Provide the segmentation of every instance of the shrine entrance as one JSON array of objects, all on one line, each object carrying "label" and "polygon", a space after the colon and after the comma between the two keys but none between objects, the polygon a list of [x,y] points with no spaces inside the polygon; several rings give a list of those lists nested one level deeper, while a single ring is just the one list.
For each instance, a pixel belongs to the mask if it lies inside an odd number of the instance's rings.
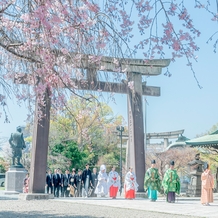
[{"label": "shrine entrance", "polygon": [[[167,67],[171,63],[169,59],[150,60],[146,62],[142,59],[117,59],[115,64],[115,58],[107,57],[102,57],[97,65],[89,62],[89,57],[86,55],[82,55],[82,58],[78,68],[86,69],[87,73],[87,78],[82,80],[72,79],[80,90],[91,90],[95,91],[100,90],[104,92],[109,92],[127,94],[128,104],[128,121],[130,157],[129,163],[132,166],[137,177],[137,181],[139,185],[138,189],[139,193],[144,191],[145,159],[143,114],[143,109],[142,96],[160,96],[160,87],[147,86],[142,80],[142,75],[156,76],[161,74],[162,68]],[[29,193],[45,193],[45,179],[47,164],[48,143],[50,116],[50,108],[49,89],[45,95],[45,105],[39,109],[46,115],[42,119],[38,120],[37,113],[35,116],[34,128],[32,146],[32,153],[30,173],[30,178]],[[125,69],[127,80],[125,80],[120,83],[116,83],[99,81],[97,75],[97,71],[117,72],[117,64],[120,69]],[[20,74],[15,77],[15,83],[20,84],[26,84],[33,85],[30,73],[22,75]],[[40,106],[36,103],[36,114]],[[130,86],[129,87],[129,82],[134,85]],[[122,71],[118,73],[123,73]]]}]

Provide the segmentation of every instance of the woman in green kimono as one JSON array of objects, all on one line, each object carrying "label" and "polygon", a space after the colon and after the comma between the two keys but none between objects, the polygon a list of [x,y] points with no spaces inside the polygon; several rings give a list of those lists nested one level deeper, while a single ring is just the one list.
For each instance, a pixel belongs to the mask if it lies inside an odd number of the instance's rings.
[{"label": "woman in green kimono", "polygon": [[166,172],[164,176],[164,178],[162,183],[164,190],[164,191],[167,195],[167,202],[171,203],[175,203],[175,193],[180,194],[180,179],[178,175],[176,170],[174,168],[174,161],[171,161],[170,163],[170,167]]},{"label": "woman in green kimono", "polygon": [[154,167],[156,163],[155,160],[152,160],[151,163],[151,168],[149,168],[146,172],[144,182],[144,189],[148,191],[148,198],[152,201],[156,201],[157,199],[157,191],[159,191],[160,193],[161,187],[161,181],[159,177],[158,169]]}]

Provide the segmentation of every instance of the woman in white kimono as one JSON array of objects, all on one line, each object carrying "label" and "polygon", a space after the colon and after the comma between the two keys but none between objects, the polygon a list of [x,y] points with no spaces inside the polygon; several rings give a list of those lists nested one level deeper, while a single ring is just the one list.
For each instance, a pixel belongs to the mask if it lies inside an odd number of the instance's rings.
[{"label": "woman in white kimono", "polygon": [[105,197],[108,193],[107,178],[106,167],[105,165],[101,165],[99,174],[98,175],[98,183],[95,190],[95,194],[100,195],[102,196],[100,197]]},{"label": "woman in white kimono", "polygon": [[126,174],[125,179],[124,192],[125,190],[125,199],[134,199],[135,197],[135,193],[136,193],[138,189],[138,185],[136,181],[136,177],[134,173],[133,172],[133,168],[131,167],[129,167],[129,172]]},{"label": "woman in white kimono", "polygon": [[108,187],[110,195],[111,198],[112,196],[112,199],[115,199],[117,195],[118,190],[120,187],[120,178],[119,174],[115,171],[115,166],[113,166],[111,171],[108,176]]}]

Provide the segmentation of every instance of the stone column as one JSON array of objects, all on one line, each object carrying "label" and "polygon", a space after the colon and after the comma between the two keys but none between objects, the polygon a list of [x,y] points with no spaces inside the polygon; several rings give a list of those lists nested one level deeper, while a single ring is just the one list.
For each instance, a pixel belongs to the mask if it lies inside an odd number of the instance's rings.
[{"label": "stone column", "polygon": [[164,151],[169,145],[169,139],[168,138],[164,138]]},{"label": "stone column", "polygon": [[138,192],[143,192],[144,190],[144,184],[145,166],[145,162],[144,139],[144,134],[143,115],[142,92],[142,78],[141,74],[137,73],[128,73],[128,81],[133,81],[134,85],[133,89],[128,88],[128,116],[129,126],[128,124],[129,132],[129,152],[130,161],[129,159],[130,164],[133,168],[137,178],[137,182],[139,185]]},{"label": "stone column", "polygon": [[[45,94],[45,104],[46,105],[42,106],[37,103],[36,104],[35,113],[34,130],[33,135],[31,161],[30,174],[30,178],[29,193],[45,193],[45,181],[46,177],[47,161],[48,145],[50,118],[50,104],[49,89]],[[44,115],[39,121],[38,117],[38,110],[40,110]]]}]

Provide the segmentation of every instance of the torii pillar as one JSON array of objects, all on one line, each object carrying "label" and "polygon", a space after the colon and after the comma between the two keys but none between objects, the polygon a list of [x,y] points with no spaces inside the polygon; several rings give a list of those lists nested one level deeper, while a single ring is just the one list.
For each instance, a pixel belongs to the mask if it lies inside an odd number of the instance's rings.
[{"label": "torii pillar", "polygon": [[[49,89],[47,88],[44,94],[44,101],[45,101],[43,106],[39,104],[37,97],[36,99],[35,112],[35,116],[33,134],[32,144],[31,159],[30,174],[29,191],[25,194],[23,193],[19,195],[20,199],[26,200],[45,199],[54,198],[54,195],[45,194],[45,182],[47,166],[48,143],[49,137],[48,139],[49,134],[50,120],[50,113],[51,103],[50,98]],[[38,111],[42,112],[42,116],[39,120],[38,115]]]},{"label": "torii pillar", "polygon": [[[45,182],[47,166],[48,143],[49,130],[50,124],[50,109],[51,105],[49,91],[47,88],[44,98],[45,102],[44,106],[39,105],[36,98],[35,115],[35,117],[32,144],[32,153],[30,171],[30,176],[29,193],[45,193]],[[43,117],[39,119],[38,116],[38,110],[42,111]]]},{"label": "torii pillar", "polygon": [[144,137],[143,111],[142,96],[142,75],[139,73],[128,73],[129,81],[133,81],[133,86],[131,90],[129,87],[127,100],[128,102],[128,112],[129,134],[129,153],[130,151],[129,158],[130,156],[129,163],[131,167],[133,167],[134,171],[137,176],[137,183],[139,184],[138,191],[143,193],[144,189],[144,184],[145,164],[145,160]]}]

